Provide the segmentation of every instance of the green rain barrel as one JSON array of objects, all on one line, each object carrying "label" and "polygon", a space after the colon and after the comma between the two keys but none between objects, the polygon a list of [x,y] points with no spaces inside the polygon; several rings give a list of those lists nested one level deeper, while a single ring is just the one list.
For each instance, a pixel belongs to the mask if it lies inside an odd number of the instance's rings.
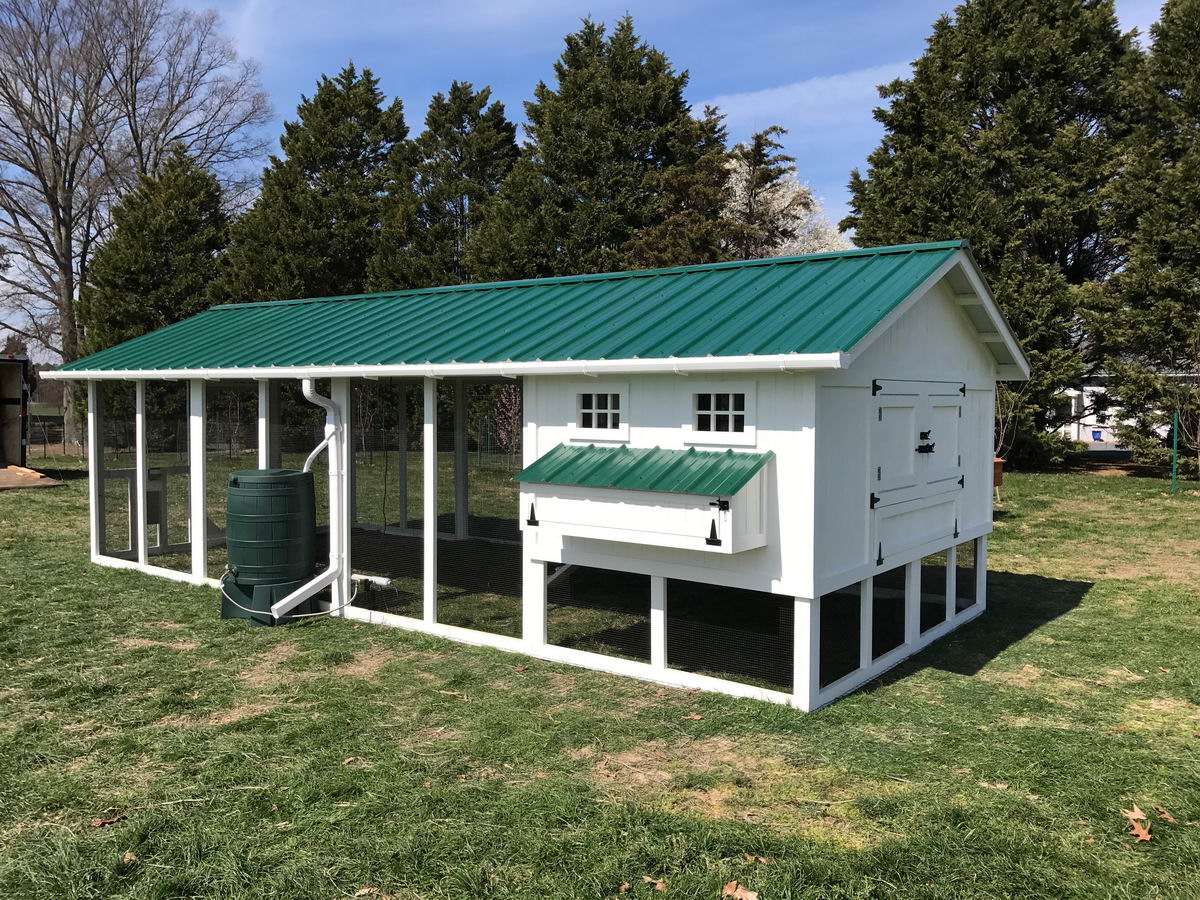
[{"label": "green rain barrel", "polygon": [[239,586],[278,585],[304,581],[312,577],[316,562],[316,538],[314,486],[312,473],[286,469],[260,469],[230,472],[228,483],[226,535],[230,576]]}]

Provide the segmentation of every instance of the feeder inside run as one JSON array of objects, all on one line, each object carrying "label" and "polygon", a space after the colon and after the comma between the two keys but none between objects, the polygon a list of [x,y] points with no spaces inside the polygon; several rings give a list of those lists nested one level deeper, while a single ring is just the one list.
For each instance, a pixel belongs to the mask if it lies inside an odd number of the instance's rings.
[{"label": "feeder inside run", "polygon": [[[305,584],[312,576],[316,563],[316,534],[313,473],[287,469],[236,470],[228,475],[227,524],[228,571],[222,579],[221,618],[248,618],[253,625],[273,625],[279,622],[271,613],[272,605]],[[315,599],[309,598],[292,611],[293,615],[315,612]]]}]

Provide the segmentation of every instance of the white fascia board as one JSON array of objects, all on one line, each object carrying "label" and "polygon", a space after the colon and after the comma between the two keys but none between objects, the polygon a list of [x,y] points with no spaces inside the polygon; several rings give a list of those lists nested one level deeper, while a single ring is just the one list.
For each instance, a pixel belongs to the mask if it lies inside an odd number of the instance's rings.
[{"label": "white fascia board", "polygon": [[997,363],[997,377],[1001,380],[1027,380],[1030,373],[1029,363],[980,273],[972,257],[964,250],[959,250],[932,274],[902,302],[885,317],[845,355],[847,365],[851,364],[902,316],[919,301],[953,269],[959,268],[971,287],[974,296],[967,301],[962,298],[955,300],[960,306],[968,302],[982,306],[994,327],[994,331],[980,336],[981,341],[1002,344],[1015,362],[1010,364]]},{"label": "white fascia board", "polygon": [[844,353],[835,352],[814,354],[779,354],[755,356],[717,356],[656,359],[575,360],[492,363],[456,363],[405,365],[375,365],[138,370],[85,370],[44,372],[40,377],[52,380],[174,380],[179,379],[232,380],[275,378],[382,377],[515,377],[525,375],[595,375],[664,374],[824,370],[846,368],[849,363]]}]

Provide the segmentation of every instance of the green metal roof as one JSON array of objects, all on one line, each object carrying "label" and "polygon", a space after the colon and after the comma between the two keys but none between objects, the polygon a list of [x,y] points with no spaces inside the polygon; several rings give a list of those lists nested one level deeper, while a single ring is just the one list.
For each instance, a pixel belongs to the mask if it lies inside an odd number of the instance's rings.
[{"label": "green metal roof", "polygon": [[62,366],[60,372],[127,372],[304,367],[617,360],[831,353],[849,350],[966,243],[961,240],[676,268],[456,286],[352,296],[217,306],[162,329]]},{"label": "green metal roof", "polygon": [[626,446],[604,447],[560,444],[512,478],[520,482],[693,494],[716,496],[736,494],[773,456],[773,452],[760,453],[724,451],[649,449],[632,449]]}]

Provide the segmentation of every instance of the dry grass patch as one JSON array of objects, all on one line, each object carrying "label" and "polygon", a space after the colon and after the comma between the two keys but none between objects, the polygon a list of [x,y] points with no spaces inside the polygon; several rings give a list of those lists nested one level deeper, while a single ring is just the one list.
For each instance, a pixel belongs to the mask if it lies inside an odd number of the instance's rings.
[{"label": "dry grass patch", "polygon": [[858,811],[854,802],[861,797],[895,794],[907,789],[904,784],[859,778],[832,767],[796,765],[778,754],[764,753],[749,740],[717,736],[669,744],[658,740],[619,753],[601,754],[589,746],[567,752],[570,759],[590,764],[589,773],[593,782],[605,791],[624,799],[711,819],[743,821],[848,846],[863,847],[878,839],[881,830]]},{"label": "dry grass patch", "polygon": [[336,667],[333,671],[335,675],[371,680],[375,679],[386,665],[396,658],[396,654],[392,651],[373,646],[367,650],[357,653],[352,661]]},{"label": "dry grass patch", "polygon": [[1030,664],[1025,664],[1018,670],[996,671],[984,670],[978,676],[983,680],[989,682],[1024,688],[1032,688],[1038,685],[1046,673],[1038,667]]},{"label": "dry grass patch", "polygon": [[186,640],[165,641],[142,638],[122,638],[117,643],[121,648],[126,649],[157,647],[183,652],[194,651],[200,646],[198,642]]},{"label": "dry grass patch", "polygon": [[254,702],[250,703],[240,703],[228,709],[216,711],[204,717],[194,718],[183,715],[178,715],[166,717],[153,724],[157,727],[172,727],[217,726],[229,724],[267,713],[276,708],[277,704],[269,702]]},{"label": "dry grass patch", "polygon": [[283,678],[285,673],[281,671],[281,666],[297,654],[299,650],[294,643],[286,642],[277,645],[261,653],[253,666],[241,672],[240,676],[244,683],[252,688],[261,689],[273,686]]},{"label": "dry grass patch", "polygon": [[1123,724],[1132,729],[1154,731],[1181,731],[1190,736],[1200,727],[1200,706],[1186,699],[1170,697],[1162,697],[1134,701],[1127,705]]}]

